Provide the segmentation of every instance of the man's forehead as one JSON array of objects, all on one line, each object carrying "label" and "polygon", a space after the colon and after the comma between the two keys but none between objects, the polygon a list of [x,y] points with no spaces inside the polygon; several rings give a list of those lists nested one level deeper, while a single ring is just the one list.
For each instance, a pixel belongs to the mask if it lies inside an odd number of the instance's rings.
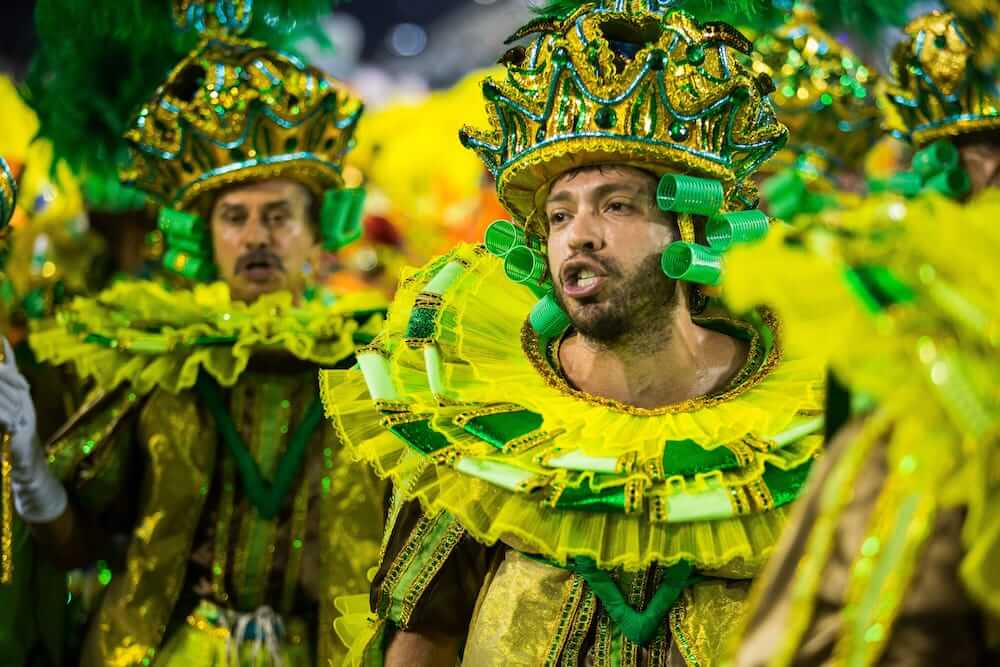
[{"label": "man's forehead", "polygon": [[640,169],[624,165],[604,165],[572,170],[558,177],[553,183],[549,191],[548,200],[569,194],[571,190],[606,188],[624,189],[636,192],[644,192],[655,188],[655,177]]},{"label": "man's forehead", "polygon": [[262,181],[234,187],[222,192],[217,201],[218,206],[238,206],[250,204],[272,204],[286,203],[308,196],[308,191],[301,185],[293,181],[284,179],[273,179],[275,180]]}]

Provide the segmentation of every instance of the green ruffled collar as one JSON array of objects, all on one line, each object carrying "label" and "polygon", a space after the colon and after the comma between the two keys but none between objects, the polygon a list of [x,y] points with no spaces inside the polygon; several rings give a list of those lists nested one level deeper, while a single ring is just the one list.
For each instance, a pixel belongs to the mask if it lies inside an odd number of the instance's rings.
[{"label": "green ruffled collar", "polygon": [[204,370],[222,386],[233,386],[253,355],[262,351],[287,353],[296,359],[330,367],[353,353],[356,337],[360,343],[371,338],[381,322],[382,296],[372,293],[349,295],[334,300],[316,299],[295,305],[290,292],[269,293],[251,304],[232,300],[227,284],[219,282],[183,290],[169,290],[152,281],[131,281],[119,283],[92,298],[77,298],[54,318],[37,324],[28,341],[40,361],[55,365],[72,364],[80,378],[93,380],[100,390],[109,390],[128,382],[140,395],[158,386],[174,393],[194,386],[199,371]]}]

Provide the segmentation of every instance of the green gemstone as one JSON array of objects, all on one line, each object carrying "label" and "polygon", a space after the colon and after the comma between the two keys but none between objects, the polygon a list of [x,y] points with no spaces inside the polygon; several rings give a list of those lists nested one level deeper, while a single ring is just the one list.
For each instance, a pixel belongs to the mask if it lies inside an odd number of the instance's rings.
[{"label": "green gemstone", "polygon": [[483,83],[482,89],[485,99],[491,102],[498,100],[502,95],[500,90],[495,85],[488,81]]},{"label": "green gemstone", "polygon": [[688,46],[686,53],[687,62],[694,65],[701,65],[705,59],[705,54],[703,46],[699,44]]},{"label": "green gemstone", "polygon": [[651,52],[648,60],[649,66],[652,70],[659,71],[665,69],[668,62],[668,57],[666,53],[660,50]]},{"label": "green gemstone", "polygon": [[601,107],[596,112],[594,118],[596,124],[603,129],[611,129],[616,125],[617,119],[617,115],[614,109],[609,107]]},{"label": "green gemstone", "polygon": [[685,124],[679,121],[673,121],[669,127],[668,130],[670,136],[674,141],[683,142],[689,137],[689,129]]},{"label": "green gemstone", "polygon": [[559,46],[553,53],[552,58],[553,62],[558,65],[564,65],[569,62],[570,58],[568,50],[564,47]]}]

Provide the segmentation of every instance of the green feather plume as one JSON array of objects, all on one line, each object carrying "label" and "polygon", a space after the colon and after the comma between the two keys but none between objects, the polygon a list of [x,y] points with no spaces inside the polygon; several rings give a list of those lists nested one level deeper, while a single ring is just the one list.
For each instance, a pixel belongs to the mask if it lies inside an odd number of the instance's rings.
[{"label": "green feather plume", "polygon": [[[91,173],[101,178],[116,178],[117,167],[126,156],[122,137],[134,112],[151,96],[173,68],[198,42],[199,37],[194,31],[182,32],[174,28],[170,0],[37,0],[35,18],[39,47],[29,67],[24,96],[39,116],[39,135],[52,140],[56,158],[64,159],[78,173]],[[330,11],[334,3],[329,0],[255,0],[253,19],[245,35],[280,48],[314,27],[316,19]]]}]

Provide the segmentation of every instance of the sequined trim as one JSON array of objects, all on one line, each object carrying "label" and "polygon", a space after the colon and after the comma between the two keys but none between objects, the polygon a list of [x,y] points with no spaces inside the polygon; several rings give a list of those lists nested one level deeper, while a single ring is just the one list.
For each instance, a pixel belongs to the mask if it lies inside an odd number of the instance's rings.
[{"label": "sequined trim", "polygon": [[697,657],[694,652],[690,639],[685,634],[683,628],[683,622],[687,609],[689,594],[685,591],[669,613],[669,621],[673,638],[688,667],[700,667]]},{"label": "sequined trim", "polygon": [[[760,334],[748,324],[726,318],[712,318],[698,321],[722,320],[751,331],[752,335],[747,362],[727,388],[720,392],[657,408],[640,408],[612,399],[595,395],[572,388],[561,374],[555,371],[540,348],[537,335],[526,320],[522,330],[521,342],[524,353],[547,385],[568,396],[618,412],[638,416],[658,416],[689,412],[714,406],[736,398],[755,386],[773,370],[781,358],[778,321],[770,311],[762,311],[762,317],[765,324],[774,334],[774,342],[766,358],[760,361]],[[552,357],[559,358],[556,352]]]},{"label": "sequined trim", "polygon": [[561,662],[564,665],[576,665],[581,664],[581,651],[585,640],[589,632],[597,606],[596,601],[596,596],[583,585],[581,576],[573,575],[574,583],[580,582],[580,594],[576,602],[570,610],[571,613],[575,611],[575,617],[566,640],[565,648]]},{"label": "sequined trim", "polygon": [[400,580],[412,563],[423,540],[433,530],[437,518],[430,519],[422,515],[408,537],[402,549],[397,554],[387,571],[377,596],[376,604],[378,615],[382,618],[386,618],[391,606],[392,591],[398,586]]},{"label": "sequined trim", "polygon": [[[406,627],[419,600],[458,544],[465,533],[461,525],[454,521],[450,521],[445,533],[435,546],[429,558],[424,561],[417,576],[408,588],[402,597],[400,617],[398,621],[400,626]],[[446,515],[440,515],[438,520],[444,519]]]},{"label": "sequined trim", "polygon": [[542,444],[548,443],[561,435],[565,434],[565,429],[555,429],[551,430],[534,432],[511,440],[506,443],[502,449],[503,454],[519,454]]},{"label": "sequined trim", "polygon": [[226,579],[229,553],[230,527],[234,508],[235,482],[235,474],[232,457],[224,456],[221,467],[222,483],[222,492],[220,497],[213,551],[212,578],[212,587],[214,595],[220,602],[227,603],[229,599],[226,583]]}]

